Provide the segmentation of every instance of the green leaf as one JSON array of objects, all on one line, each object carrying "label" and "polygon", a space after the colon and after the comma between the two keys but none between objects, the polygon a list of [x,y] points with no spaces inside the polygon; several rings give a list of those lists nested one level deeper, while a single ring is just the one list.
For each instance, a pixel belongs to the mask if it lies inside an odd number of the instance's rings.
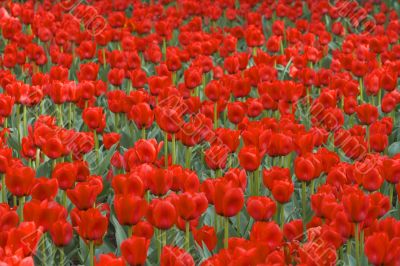
[{"label": "green leaf", "polygon": [[391,144],[388,149],[388,152],[390,156],[393,156],[399,153],[400,153],[400,142],[395,142]]},{"label": "green leaf", "polygon": [[119,223],[116,218],[115,215],[111,215],[111,223],[113,224],[115,231],[115,235],[116,239],[117,247],[116,255],[119,256],[120,250],[120,248],[119,248],[123,240],[127,239],[127,235],[124,229]]}]

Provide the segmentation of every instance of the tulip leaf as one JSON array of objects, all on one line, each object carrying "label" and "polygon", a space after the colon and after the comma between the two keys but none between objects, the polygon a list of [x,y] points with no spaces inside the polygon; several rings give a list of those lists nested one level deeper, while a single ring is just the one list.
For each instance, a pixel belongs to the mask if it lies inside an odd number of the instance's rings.
[{"label": "tulip leaf", "polygon": [[127,239],[127,235],[124,229],[119,223],[115,216],[116,215],[111,215],[111,222],[114,227],[117,247],[116,255],[119,256],[120,250],[120,248],[119,248],[121,244],[124,239]]},{"label": "tulip leaf", "polygon": [[[96,163],[96,159],[95,156],[90,156],[91,162],[88,161],[89,165],[94,165],[95,167],[90,168],[93,169],[92,173],[96,175],[104,175],[107,171],[110,165],[110,162],[113,155],[115,151],[118,144],[114,144],[109,150],[101,152],[99,150],[99,156],[102,156],[100,155],[104,154],[104,157],[100,158],[102,157],[99,158],[99,163]],[[91,154],[94,155],[94,154],[95,153]]]},{"label": "tulip leaf", "polygon": [[393,156],[399,153],[400,153],[400,141],[396,142],[395,142],[391,144],[388,148],[388,152],[390,156]]},{"label": "tulip leaf", "polygon": [[52,162],[53,161],[49,160],[39,165],[39,166],[36,171],[36,177],[43,177],[41,176],[51,177],[52,171]]}]

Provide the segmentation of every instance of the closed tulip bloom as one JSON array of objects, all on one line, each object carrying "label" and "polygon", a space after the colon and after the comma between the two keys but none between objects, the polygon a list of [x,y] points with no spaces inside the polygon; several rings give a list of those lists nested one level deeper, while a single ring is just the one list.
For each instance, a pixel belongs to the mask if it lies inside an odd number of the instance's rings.
[{"label": "closed tulip bloom", "polygon": [[78,216],[79,218],[77,222],[77,232],[81,238],[87,241],[95,241],[96,244],[101,244],[104,236],[107,231],[108,225],[108,221],[107,217],[103,216],[100,211],[96,208],[91,208],[87,210],[78,211]]},{"label": "closed tulip bloom", "polygon": [[83,120],[88,127],[89,129],[94,130],[97,132],[102,132],[105,126],[106,120],[105,114],[103,112],[103,108],[99,107],[88,107],[83,110],[82,116]]},{"label": "closed tulip bloom", "polygon": [[181,124],[182,124],[182,118],[180,113],[176,110],[169,108],[158,107],[154,110],[155,116],[155,118],[158,125],[162,130],[171,134],[179,132]]},{"label": "closed tulip bloom", "polygon": [[344,195],[342,198],[344,209],[350,221],[357,223],[364,221],[366,219],[368,212],[369,205],[369,201],[368,197],[361,191],[360,190],[356,191],[353,191]]},{"label": "closed tulip bloom", "polygon": [[221,180],[215,183],[215,197],[214,201],[216,212],[220,215],[227,217],[231,217],[235,215],[240,212],[244,205],[244,194],[242,188],[236,187],[230,183],[223,180]]},{"label": "closed tulip bloom", "polygon": [[73,232],[72,225],[66,221],[62,220],[60,220],[51,225],[49,232],[53,242],[56,246],[60,247],[68,245],[72,239],[73,236]]},{"label": "closed tulip bloom", "polygon": [[384,232],[376,232],[367,238],[365,242],[364,250],[369,262],[375,265],[381,265],[385,264],[386,260],[386,257],[389,250],[390,245],[390,241],[388,235]]},{"label": "closed tulip bloom", "polygon": [[247,211],[251,217],[257,221],[268,221],[275,214],[276,210],[276,206],[275,202],[268,197],[262,196],[251,196],[253,197],[249,197],[246,203]]},{"label": "closed tulip bloom", "polygon": [[164,246],[162,250],[161,256],[160,259],[160,266],[194,266],[195,264],[193,259],[191,255],[184,250],[177,247],[168,246]]},{"label": "closed tulip bloom", "polygon": [[38,226],[43,227],[43,231],[45,232],[50,229],[52,225],[56,222],[60,220],[65,220],[67,217],[67,210],[61,205],[54,201],[46,201],[48,200],[40,201],[36,200],[32,200],[25,203],[23,211],[24,221],[33,221]]},{"label": "closed tulip bloom", "polygon": [[97,196],[101,193],[102,188],[102,184],[97,184],[93,182],[81,182],[76,185],[73,189],[68,189],[66,192],[68,197],[71,201],[77,208],[81,210],[85,210],[91,208],[95,204]]},{"label": "closed tulip bloom", "polygon": [[135,225],[134,225],[132,229],[133,229],[132,235],[134,235],[140,237],[144,237],[148,239],[151,239],[153,236],[154,232],[154,228],[148,221],[142,220],[144,221],[140,221]]},{"label": "closed tulip bloom", "polygon": [[294,191],[294,186],[292,182],[291,181],[283,180],[278,180],[273,182],[272,189],[271,191],[273,196],[276,201],[282,204],[285,203],[289,202]]},{"label": "closed tulip bloom", "polygon": [[378,119],[378,109],[374,105],[368,104],[361,104],[363,105],[359,105],[356,109],[357,116],[362,124],[370,125]]},{"label": "closed tulip bloom", "polygon": [[302,157],[296,157],[295,161],[294,162],[294,169],[296,176],[299,181],[306,182],[310,181],[314,178],[315,168],[312,162],[306,158],[301,156]]},{"label": "closed tulip bloom", "polygon": [[234,103],[229,103],[227,106],[227,111],[228,119],[231,123],[238,124],[243,121],[247,111],[247,108],[244,103],[240,102],[232,102]]},{"label": "closed tulip bloom", "polygon": [[163,195],[167,193],[170,189],[172,185],[173,179],[172,175],[170,171],[166,169],[157,168],[153,168],[148,177],[148,183],[150,191],[155,195]]},{"label": "closed tulip bloom", "polygon": [[46,199],[50,201],[54,199],[56,197],[58,190],[58,183],[57,179],[51,179],[44,177],[40,177],[42,178],[37,178],[35,179],[35,183],[32,188],[31,193],[32,199],[36,199],[41,201],[46,200]]},{"label": "closed tulip bloom", "polygon": [[70,189],[74,186],[77,176],[77,169],[75,164],[66,162],[67,163],[58,163],[54,168],[52,172],[52,178],[57,179],[59,186],[60,189],[65,190]]},{"label": "closed tulip bloom", "polygon": [[135,105],[133,105],[128,115],[129,120],[133,120],[138,128],[139,129],[145,128],[146,129],[150,128],[153,123],[154,119],[154,113],[149,104],[144,102],[142,102]]},{"label": "closed tulip bloom", "polygon": [[239,155],[239,160],[241,167],[242,167],[248,171],[254,171],[258,169],[261,163],[261,158],[259,150],[254,146],[245,146],[240,150]]},{"label": "closed tulip bloom", "polygon": [[0,116],[3,117],[7,117],[11,115],[14,104],[14,98],[8,95],[4,94],[0,94]]},{"label": "closed tulip bloom", "polygon": [[125,174],[121,174],[113,177],[112,182],[111,180],[111,185],[114,190],[115,195],[127,195],[131,194],[139,196],[143,196],[145,191],[145,186],[142,180],[138,175],[132,174],[131,175]]},{"label": "closed tulip bloom", "polygon": [[226,166],[229,150],[227,146],[223,145],[213,144],[209,149],[205,151],[205,161],[208,167],[213,170],[220,169],[224,169]]},{"label": "closed tulip bloom", "polygon": [[121,243],[121,249],[122,257],[127,261],[129,265],[137,266],[140,265],[144,265],[146,261],[148,249],[150,245],[150,239],[147,239],[143,237],[132,236]]},{"label": "closed tulip bloom", "polygon": [[100,254],[95,264],[97,266],[111,266],[109,265],[116,266],[126,266],[126,264],[123,258],[121,257],[116,257],[115,254],[111,253],[107,254]]},{"label": "closed tulip bloom", "polygon": [[285,238],[289,241],[297,240],[298,241],[302,241],[304,235],[303,232],[303,220],[301,219],[297,219],[283,225],[283,233]]},{"label": "closed tulip bloom", "polygon": [[105,134],[103,134],[103,143],[106,150],[110,149],[113,145],[118,143],[120,142],[121,134],[113,132]]},{"label": "closed tulip bloom", "polygon": [[65,152],[65,148],[60,138],[56,137],[52,137],[44,142],[42,149],[43,153],[48,157],[52,159],[56,159],[61,157],[64,153]]},{"label": "closed tulip bloom", "polygon": [[175,223],[177,219],[177,214],[175,206],[169,201],[166,199],[158,200],[160,199],[153,199],[149,206],[146,217],[149,222],[159,229],[165,230],[171,228]]},{"label": "closed tulip bloom", "polygon": [[126,225],[131,226],[137,224],[146,213],[147,209],[147,203],[145,199],[135,195],[117,195],[114,200],[114,208],[118,222],[122,225]]},{"label": "closed tulip bloom", "polygon": [[182,219],[186,220],[186,221],[195,219],[200,217],[208,207],[208,202],[206,197],[205,194],[201,193],[192,193],[186,192],[179,195],[176,204],[178,214]]},{"label": "closed tulip bloom", "polygon": [[123,69],[113,68],[108,73],[108,80],[110,83],[111,84],[115,86],[121,86],[125,77],[125,72]]},{"label": "closed tulip bloom", "polygon": [[191,232],[193,232],[193,236],[195,240],[198,245],[202,246],[205,244],[209,251],[212,251],[215,247],[217,243],[217,236],[214,227],[205,225],[204,226],[197,230],[195,229]]},{"label": "closed tulip bloom", "polygon": [[5,183],[9,191],[14,195],[18,197],[26,196],[30,194],[33,186],[35,182],[35,172],[32,168],[28,167],[21,167],[16,165],[8,168],[5,178]]},{"label": "closed tulip bloom", "polygon": [[257,241],[266,244],[269,249],[269,250],[273,250],[279,246],[280,246],[283,240],[283,234],[279,226],[274,222],[255,222],[251,230],[250,235],[250,240],[253,241]]}]

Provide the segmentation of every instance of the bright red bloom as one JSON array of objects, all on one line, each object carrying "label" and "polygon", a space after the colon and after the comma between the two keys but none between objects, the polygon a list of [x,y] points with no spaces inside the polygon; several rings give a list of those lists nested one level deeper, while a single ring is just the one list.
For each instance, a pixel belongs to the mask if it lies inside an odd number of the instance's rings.
[{"label": "bright red bloom", "polygon": [[91,209],[81,211],[77,211],[77,220],[76,218],[77,231],[80,237],[86,241],[95,241],[96,244],[101,244],[104,236],[107,231],[108,225],[108,218],[102,215],[100,211],[96,208],[89,208]]},{"label": "bright red bloom", "polygon": [[138,196],[132,195],[117,195],[114,200],[114,208],[118,222],[122,225],[127,225],[131,226],[137,224],[140,220],[146,213],[147,209],[147,204],[146,200]]},{"label": "bright red bloom", "polygon": [[253,196],[248,198],[246,203],[247,211],[251,217],[257,221],[268,221],[275,214],[276,210],[276,205],[274,201],[272,201],[269,197],[259,196]]},{"label": "bright red bloom", "polygon": [[8,190],[14,195],[18,197],[26,196],[30,194],[33,186],[35,182],[35,172],[32,168],[28,167],[23,167],[16,165],[8,168],[5,178],[5,182]]},{"label": "bright red bloom", "polygon": [[160,261],[160,266],[194,266],[195,264],[193,259],[191,255],[184,250],[177,247],[165,246],[164,246],[162,250]]},{"label": "bright red bloom", "polygon": [[193,234],[193,236],[198,245],[202,246],[204,244],[203,243],[207,246],[208,250],[212,251],[215,247],[217,243],[217,236],[214,227],[205,225],[198,230],[194,229],[192,230]]},{"label": "bright red bloom", "polygon": [[150,239],[147,239],[143,237],[132,236],[121,243],[121,249],[122,257],[130,264],[128,265],[133,265],[137,266],[140,265],[144,265],[146,261],[148,249],[150,245]]},{"label": "bright red bloom", "polygon": [[51,225],[49,232],[53,242],[56,246],[60,247],[68,245],[72,239],[73,235],[73,229],[71,224],[66,221],[60,220],[55,222],[55,223]]},{"label": "bright red bloom", "polygon": [[240,151],[238,157],[239,155],[239,160],[241,167],[248,171],[254,171],[258,169],[261,163],[261,156],[259,150],[254,146],[244,146]]}]

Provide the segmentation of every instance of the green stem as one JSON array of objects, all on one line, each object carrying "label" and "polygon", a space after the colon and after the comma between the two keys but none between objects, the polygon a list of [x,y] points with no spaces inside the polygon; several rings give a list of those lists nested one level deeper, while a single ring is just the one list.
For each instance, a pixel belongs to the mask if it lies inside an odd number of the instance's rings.
[{"label": "green stem", "polygon": [[394,184],[390,183],[389,184],[389,192],[390,206],[392,207],[393,198]]},{"label": "green stem", "polygon": [[191,161],[192,151],[192,147],[187,147],[185,151],[185,168],[189,169],[190,167]]},{"label": "green stem", "polygon": [[217,129],[218,127],[218,109],[217,102],[215,102],[214,105],[214,129]]},{"label": "green stem", "polygon": [[94,266],[94,241],[90,241],[89,244],[89,252],[90,266]]},{"label": "green stem", "polygon": [[189,221],[185,221],[185,250],[189,252],[190,244],[190,225]]},{"label": "green stem", "polygon": [[131,237],[132,235],[132,226],[129,226],[128,229],[128,237]]},{"label": "green stem", "polygon": [[165,168],[168,168],[168,134],[166,131],[164,134],[164,154],[165,164]]},{"label": "green stem", "polygon": [[73,103],[71,101],[68,106],[69,112],[69,125],[72,130],[73,126],[73,109],[72,111],[73,107],[72,109],[73,105],[72,107]]},{"label": "green stem", "polygon": [[65,254],[63,248],[61,248],[63,247],[59,248],[60,258],[60,264],[61,266],[65,265],[65,261],[64,263],[65,258]]},{"label": "green stem", "polygon": [[119,124],[119,113],[114,113],[114,126],[117,131]]},{"label": "green stem", "polygon": [[96,159],[97,163],[99,160],[99,143],[97,134],[96,130],[93,130],[94,138],[95,149]]},{"label": "green stem", "polygon": [[167,45],[166,38],[163,38],[162,50],[163,58],[164,62],[166,59],[166,53]]},{"label": "green stem", "polygon": [[61,203],[63,207],[64,206],[68,211],[67,206],[67,194],[65,190],[62,190],[62,199]]},{"label": "green stem", "polygon": [[25,105],[23,105],[23,132],[24,136],[27,136],[28,135],[27,124],[27,106]]},{"label": "green stem", "polygon": [[355,240],[355,251],[356,265],[359,266],[360,266],[360,253],[358,252],[360,252],[359,248],[360,250],[359,235],[359,225],[357,222],[355,225],[355,236],[354,234]]},{"label": "green stem", "polygon": [[281,227],[282,229],[285,223],[284,207],[284,204],[279,204],[279,212],[280,212],[279,216],[279,220]]},{"label": "green stem", "polygon": [[64,105],[60,104],[58,106],[57,104],[58,114],[58,118],[59,126],[62,127],[63,125],[63,106]]},{"label": "green stem", "polygon": [[103,67],[105,70],[106,66],[106,54],[105,47],[102,51],[103,61]]},{"label": "green stem", "polygon": [[172,164],[175,165],[176,161],[176,136],[174,132],[172,135]]},{"label": "green stem", "polygon": [[302,184],[301,198],[302,206],[302,211],[304,225],[306,222],[306,195],[307,183],[305,182],[301,182]]},{"label": "green stem", "polygon": [[38,148],[36,148],[36,153],[35,162],[35,166],[36,170],[38,169],[40,162],[40,149]]},{"label": "green stem", "polygon": [[225,221],[224,226],[224,248],[227,249],[228,247],[229,231],[229,217],[224,217],[224,223]]},{"label": "green stem", "polygon": [[24,220],[23,215],[23,211],[25,200],[25,196],[23,196],[19,198],[19,203],[18,214],[20,222],[22,222]]},{"label": "green stem", "polygon": [[146,128],[144,127],[142,127],[141,131],[141,135],[142,139],[146,139]]},{"label": "green stem", "polygon": [[8,202],[7,197],[7,192],[5,182],[5,174],[2,174],[1,182],[2,184],[1,191],[2,189],[1,193],[2,191],[2,203],[6,203]]},{"label": "green stem", "polygon": [[43,234],[41,244],[41,249],[42,261],[43,265],[47,265],[47,261],[46,248],[46,236],[47,235]]}]

